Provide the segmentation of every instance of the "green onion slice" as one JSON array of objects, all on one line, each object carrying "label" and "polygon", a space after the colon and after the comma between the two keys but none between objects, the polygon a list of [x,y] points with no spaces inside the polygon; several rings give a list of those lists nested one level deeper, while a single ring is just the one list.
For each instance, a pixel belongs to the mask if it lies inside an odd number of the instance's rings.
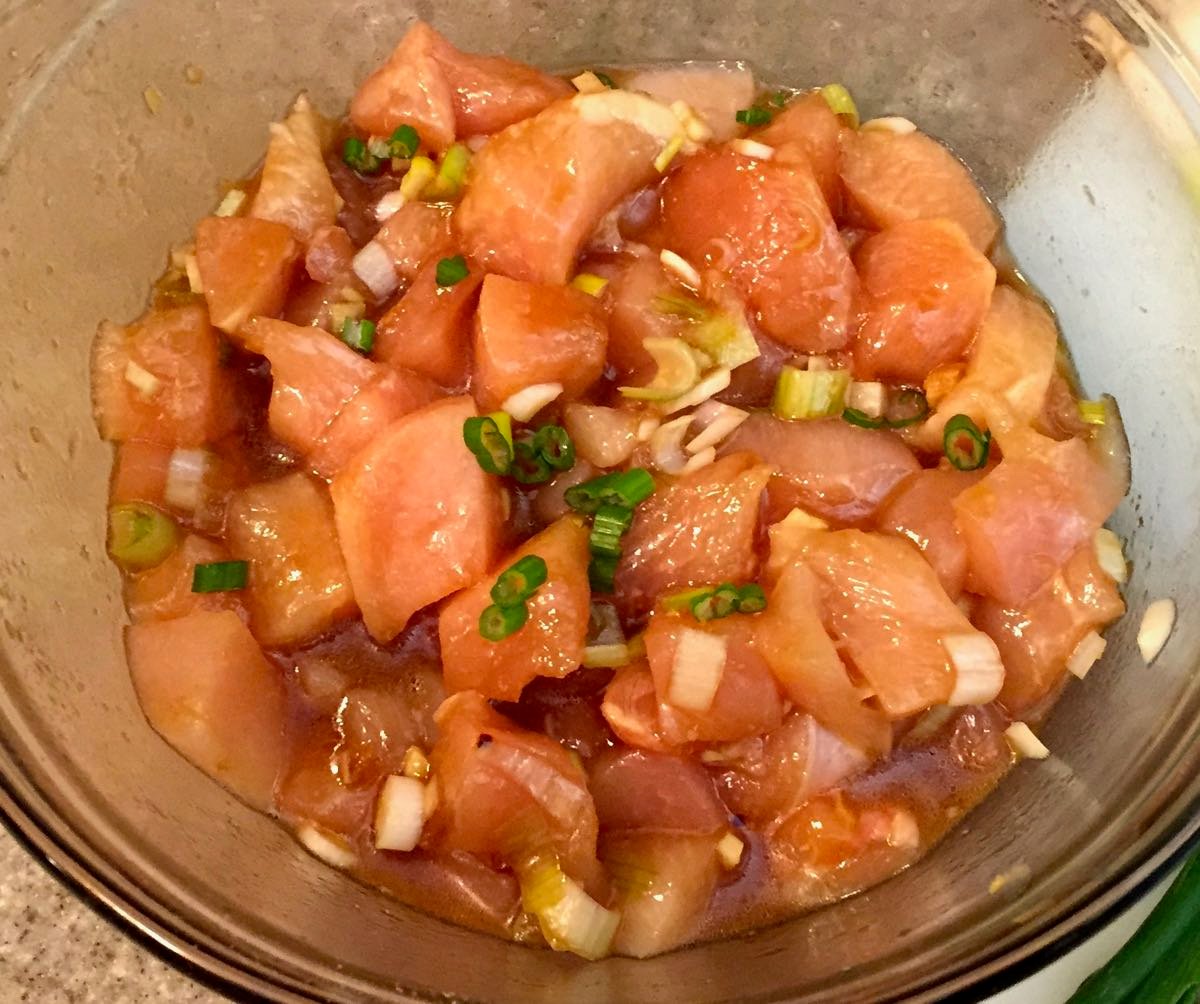
[{"label": "green onion slice", "polygon": [[415,156],[420,145],[420,135],[413,126],[405,124],[398,127],[392,134],[388,141],[390,156],[394,158],[405,159],[410,159]]},{"label": "green onion slice", "polygon": [[128,502],[113,506],[109,512],[109,551],[113,558],[122,565],[132,570],[151,568],[161,564],[176,547],[178,540],[178,529],[171,517],[154,506],[140,502]]},{"label": "green onion slice", "polygon": [[375,174],[380,170],[381,162],[368,148],[364,141],[356,137],[348,137],[345,142],[343,148],[343,159],[345,163],[358,173],[364,175]]},{"label": "green onion slice", "polygon": [[540,428],[533,437],[532,448],[554,471],[565,471],[571,469],[575,462],[575,447],[566,429],[557,425],[545,425]]},{"label": "green onion slice", "polygon": [[735,114],[736,122],[743,125],[752,126],[759,126],[764,125],[770,122],[772,118],[772,114],[770,110],[757,106],[739,110]]},{"label": "green onion slice", "polygon": [[617,86],[612,78],[604,72],[593,70],[594,74],[606,88],[613,89],[617,89]]},{"label": "green onion slice", "polygon": [[444,199],[453,199],[458,197],[466,180],[466,176],[471,157],[470,149],[463,144],[456,143],[449,147],[443,155],[431,192],[434,197]]},{"label": "green onion slice", "polygon": [[593,526],[595,530],[622,536],[628,531],[633,519],[633,509],[629,506],[606,503],[599,507],[595,513],[593,520]]},{"label": "green onion slice", "polygon": [[481,614],[479,620],[479,632],[485,639],[495,642],[503,640],[521,629],[528,620],[528,608],[523,604],[504,607],[497,605],[489,605]]},{"label": "green onion slice", "polygon": [[838,83],[832,83],[821,88],[820,93],[832,111],[848,125],[852,128],[857,129],[859,125],[859,115],[855,101],[845,86]]},{"label": "green onion slice", "polygon": [[691,611],[698,621],[706,621],[723,618],[737,612],[740,596],[738,588],[730,583],[724,583],[694,600],[691,606]]},{"label": "green onion slice", "polygon": [[195,564],[193,572],[192,593],[209,593],[240,590],[246,587],[248,572],[248,562],[239,560]]},{"label": "green onion slice", "polygon": [[911,425],[922,420],[928,416],[930,409],[926,396],[921,390],[913,388],[903,388],[892,396],[885,411],[884,420],[890,428],[900,428]]},{"label": "green onion slice", "polygon": [[760,585],[753,583],[742,586],[739,590],[738,611],[745,614],[753,614],[761,612],[766,609],[767,603],[765,593]]},{"label": "green onion slice", "polygon": [[842,413],[842,418],[850,424],[869,429],[877,429],[882,428],[885,424],[884,418],[874,418],[868,415],[864,412],[858,409],[847,407]]},{"label": "green onion slice", "polygon": [[499,575],[490,592],[493,602],[500,607],[509,607],[525,603],[546,580],[548,572],[545,560],[538,555],[527,555],[519,560]]},{"label": "green onion slice", "polygon": [[462,255],[441,259],[436,265],[436,284],[442,287],[450,287],[467,278],[469,271],[466,261]]},{"label": "green onion slice", "polygon": [[549,463],[535,448],[532,437],[516,441],[513,448],[513,459],[510,473],[518,483],[528,485],[542,484],[551,479],[553,472]]},{"label": "green onion slice", "polygon": [[698,587],[667,596],[661,601],[664,609],[673,612],[690,611],[693,603],[700,598],[712,592],[709,587]]},{"label": "green onion slice", "polygon": [[365,355],[371,352],[373,347],[376,329],[376,324],[369,320],[346,318],[343,323],[340,335],[341,340],[351,348]]},{"label": "green onion slice", "polygon": [[830,417],[845,413],[845,398],[850,382],[850,373],[846,370],[801,370],[795,367],[785,365],[779,374],[772,402],[772,411],[777,417],[789,420],[804,420]]},{"label": "green onion slice", "polygon": [[945,425],[943,437],[944,454],[955,468],[965,471],[977,470],[986,463],[990,449],[991,434],[982,432],[967,415],[959,414],[952,417]]},{"label": "green onion slice", "polygon": [[603,555],[593,557],[589,565],[589,580],[591,588],[594,592],[609,593],[613,591],[615,573],[618,562],[618,557]]},{"label": "green onion slice", "polygon": [[1106,403],[1102,400],[1080,400],[1078,404],[1078,409],[1081,420],[1085,423],[1091,425],[1104,426],[1108,419]]},{"label": "green onion slice", "polygon": [[506,422],[507,428],[502,428],[496,417],[490,415],[481,417],[473,417],[466,420],[463,426],[463,436],[465,444],[474,455],[481,468],[488,473],[504,476],[510,473],[513,467],[514,451],[511,441],[511,424]]},{"label": "green onion slice", "polygon": [[588,514],[596,513],[603,505],[616,505],[634,508],[650,496],[655,490],[654,481],[648,471],[642,468],[633,468],[623,472],[615,472],[582,483],[567,490],[564,497],[568,506],[577,511]]}]

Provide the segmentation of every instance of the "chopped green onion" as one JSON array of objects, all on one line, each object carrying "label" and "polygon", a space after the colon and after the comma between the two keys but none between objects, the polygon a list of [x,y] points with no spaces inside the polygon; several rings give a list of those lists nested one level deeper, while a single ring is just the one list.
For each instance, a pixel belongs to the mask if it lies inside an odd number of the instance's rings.
[{"label": "chopped green onion", "polygon": [[652,301],[652,306],[658,313],[687,318],[691,320],[701,321],[707,318],[710,312],[708,308],[698,300],[692,297],[674,294],[661,294],[654,297]]},{"label": "chopped green onion", "polygon": [[1087,424],[1101,426],[1107,424],[1107,409],[1104,401],[1083,400],[1078,402],[1078,409],[1081,420]]},{"label": "chopped green onion", "polygon": [[717,365],[733,369],[759,357],[761,350],[744,318],[721,312],[715,312],[684,329],[680,334],[693,347],[712,359]]},{"label": "chopped green onion", "polygon": [[618,562],[618,557],[606,556],[594,556],[589,565],[589,583],[593,591],[603,593],[611,593],[613,590],[615,573]]},{"label": "chopped green onion", "polygon": [[463,255],[458,255],[453,257],[440,259],[436,267],[436,282],[439,287],[450,287],[467,278],[469,274],[469,270]]},{"label": "chopped green onion", "polygon": [[496,416],[473,417],[466,420],[463,426],[463,436],[466,446],[474,455],[481,468],[489,474],[508,475],[513,467],[514,450],[511,440],[511,423],[505,429],[501,427]]},{"label": "chopped green onion", "polygon": [[681,338],[652,336],[644,339],[642,345],[645,350],[655,360],[656,372],[652,381],[646,386],[621,386],[617,389],[624,396],[638,400],[669,401],[687,393],[695,387],[701,378],[703,367],[709,365],[711,361],[703,357]]},{"label": "chopped green onion", "polygon": [[565,471],[571,469],[575,461],[575,447],[565,428],[557,425],[544,425],[535,433],[532,443],[532,448],[554,471]]},{"label": "chopped green onion", "polygon": [[589,539],[589,547],[593,556],[618,559],[622,551],[620,534],[593,526]]},{"label": "chopped green onion", "polygon": [[351,318],[347,317],[343,323],[340,335],[341,340],[351,348],[363,354],[369,354],[373,347],[376,325],[373,321]]},{"label": "chopped green onion", "polygon": [[593,528],[603,532],[613,533],[619,536],[624,535],[630,527],[633,519],[633,508],[626,506],[606,503],[597,510],[593,519]]},{"label": "chopped green onion", "polygon": [[392,158],[405,159],[410,159],[415,156],[420,145],[420,137],[416,129],[410,125],[405,124],[398,127],[392,134],[388,141],[389,153]]},{"label": "chopped green onion", "polygon": [[522,604],[532,596],[538,587],[545,583],[548,573],[546,561],[538,555],[527,555],[519,560],[499,575],[490,592],[493,602],[500,607],[507,607]]},{"label": "chopped green onion", "polygon": [[599,297],[608,284],[609,280],[597,275],[589,273],[578,273],[571,282],[572,287],[593,297]]},{"label": "chopped green onion", "polygon": [[735,114],[736,122],[743,125],[752,126],[757,126],[764,125],[770,122],[772,118],[772,114],[768,109],[757,106],[739,110]]},{"label": "chopped green onion", "polygon": [[409,168],[401,181],[399,191],[402,199],[406,201],[414,200],[422,195],[436,176],[436,167],[430,158],[422,155],[412,158]]},{"label": "chopped green onion", "polygon": [[437,199],[453,199],[458,197],[466,180],[466,175],[471,157],[470,150],[465,145],[456,143],[449,147],[444,153],[435,179],[429,193]]},{"label": "chopped green onion", "polygon": [[241,590],[246,586],[248,571],[248,562],[239,560],[196,564],[193,571],[192,593],[208,593]]},{"label": "chopped green onion", "polygon": [[177,525],[168,515],[151,505],[138,501],[114,505],[109,511],[109,551],[114,559],[129,569],[145,569],[159,565],[175,549],[178,539]]},{"label": "chopped green onion", "polygon": [[771,410],[777,417],[790,420],[803,420],[837,416],[845,411],[845,396],[850,384],[850,373],[845,370],[803,370],[790,366],[784,366],[781,371],[775,389]]},{"label": "chopped green onion", "polygon": [[892,428],[902,428],[920,421],[928,416],[930,409],[927,398],[922,391],[914,388],[905,388],[900,390],[891,398],[885,411],[884,417],[887,425]]},{"label": "chopped green onion", "polygon": [[884,418],[873,418],[861,410],[847,407],[842,413],[842,418],[850,424],[869,429],[877,429],[882,428],[885,424]]},{"label": "chopped green onion", "polygon": [[491,419],[496,425],[499,431],[511,449],[513,445],[512,416],[509,413],[502,411],[489,413],[486,417]]},{"label": "chopped green onion", "polygon": [[510,473],[518,483],[528,485],[541,484],[551,479],[553,472],[551,466],[543,455],[536,450],[532,437],[517,441],[514,445],[513,460]]},{"label": "chopped green onion", "polygon": [[833,83],[824,86],[820,90],[821,95],[834,113],[851,127],[857,129],[859,125],[859,115],[855,101],[849,92],[842,84]]},{"label": "chopped green onion", "polygon": [[359,174],[368,175],[377,173],[380,169],[381,165],[380,159],[371,152],[364,141],[356,137],[348,137],[345,142],[343,148],[343,161]]},{"label": "chopped green onion", "polygon": [[966,471],[975,470],[983,466],[988,458],[991,438],[990,433],[981,432],[974,422],[966,415],[959,414],[952,417],[945,425],[943,436],[943,446],[945,455],[955,468]]},{"label": "chopped green onion", "polygon": [[617,86],[612,78],[602,71],[592,71],[594,74],[606,88],[613,89],[617,89]]},{"label": "chopped green onion", "polygon": [[696,619],[702,622],[726,617],[736,612],[738,608],[739,593],[737,588],[729,583],[725,583],[693,600],[691,607],[691,612]]},{"label": "chopped green onion", "polygon": [[480,634],[487,640],[495,642],[503,640],[521,629],[528,620],[528,608],[523,604],[504,607],[497,605],[490,605],[481,613],[478,626]]},{"label": "chopped green onion", "polygon": [[739,591],[738,607],[739,613],[750,614],[759,613],[766,609],[767,603],[764,591],[758,584],[751,583],[741,587]]},{"label": "chopped green onion", "polygon": [[773,107],[781,109],[786,107],[787,103],[791,96],[787,91],[780,90],[773,93],[769,98],[769,102]]},{"label": "chopped green onion", "polygon": [[641,468],[633,468],[626,471],[607,474],[572,487],[565,494],[564,498],[568,506],[576,511],[588,514],[596,513],[604,504],[625,506],[632,509],[649,497],[655,491],[655,484],[649,472]]},{"label": "chopped green onion", "polygon": [[708,587],[699,587],[667,596],[662,601],[662,606],[667,610],[673,612],[689,611],[695,601],[711,592]]},{"label": "chopped green onion", "polygon": [[381,161],[388,160],[391,158],[391,150],[389,141],[381,137],[373,137],[367,140],[367,149],[371,155]]}]

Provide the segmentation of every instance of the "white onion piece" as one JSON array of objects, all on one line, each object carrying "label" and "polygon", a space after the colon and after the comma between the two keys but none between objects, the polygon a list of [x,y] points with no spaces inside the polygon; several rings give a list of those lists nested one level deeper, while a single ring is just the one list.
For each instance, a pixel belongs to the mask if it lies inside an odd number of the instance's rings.
[{"label": "white onion piece", "polygon": [[1172,632],[1176,615],[1176,608],[1173,599],[1165,598],[1151,603],[1144,613],[1137,637],[1138,645],[1144,660],[1148,666],[1158,656]]},{"label": "white onion piece", "polygon": [[690,474],[711,464],[716,460],[716,448],[711,446],[697,453],[696,453],[687,460],[680,472],[681,475],[685,475]]},{"label": "white onion piece", "polygon": [[233,188],[228,191],[214,211],[214,215],[218,217],[233,217],[238,213],[246,199],[246,194],[242,189]]},{"label": "white onion piece", "polygon": [[667,696],[667,702],[678,708],[703,713],[710,709],[722,679],[726,660],[727,646],[725,637],[690,628],[683,628],[677,641]]},{"label": "white onion piece", "polygon": [[700,380],[692,390],[661,405],[662,412],[668,415],[686,408],[701,404],[727,388],[731,381],[731,370],[727,367],[718,367]]},{"label": "white onion piece", "polygon": [[131,360],[127,363],[124,373],[124,379],[137,390],[140,396],[147,399],[153,397],[161,387],[162,383],[158,377],[135,362]]},{"label": "white onion piece", "polygon": [[311,823],[304,823],[297,827],[296,834],[298,840],[304,848],[320,860],[336,868],[344,869],[353,866],[357,859],[350,847],[341,837],[328,833]]},{"label": "white onion piece", "polygon": [[919,847],[920,841],[920,831],[915,815],[905,810],[899,809],[893,814],[887,837],[887,842],[890,847],[908,850],[913,850]]},{"label": "white onion piece", "polygon": [[649,443],[652,465],[667,474],[677,474],[681,472],[688,461],[682,445],[691,423],[691,415],[686,415],[658,426],[650,437]]},{"label": "white onion piece", "polygon": [[577,92],[587,94],[604,92],[607,88],[601,79],[592,71],[588,70],[574,77],[571,82],[575,87]]},{"label": "white onion piece", "polygon": [[396,189],[384,195],[376,204],[374,211],[375,218],[381,222],[388,220],[398,212],[407,201],[400,189]]},{"label": "white onion piece", "polygon": [[407,777],[422,781],[428,777],[431,769],[430,763],[422,750],[415,745],[407,747],[402,765],[402,773]]},{"label": "white onion piece", "polygon": [[826,371],[832,368],[831,362],[827,356],[819,355],[812,355],[807,358],[806,367],[807,371]]},{"label": "white onion piece", "polygon": [[198,265],[197,259],[195,253],[190,253],[185,256],[184,262],[186,275],[188,279],[190,292],[197,294],[204,294],[204,283]]},{"label": "white onion piece", "polygon": [[585,647],[582,664],[586,667],[618,668],[629,664],[633,659],[631,651],[628,645],[623,643],[593,645]]},{"label": "white onion piece", "polygon": [[1084,679],[1091,668],[1102,656],[1106,647],[1106,640],[1097,632],[1093,630],[1087,633],[1077,645],[1068,658],[1066,667],[1070,673],[1079,679]]},{"label": "white onion piece", "polygon": [[749,412],[711,400],[701,405],[693,414],[693,424],[698,426],[701,430],[685,447],[687,452],[695,454],[718,445],[742,424],[749,416]]},{"label": "white onion piece", "polygon": [[562,896],[556,903],[538,913],[539,922],[550,941],[560,943],[587,959],[599,959],[608,953],[620,921],[620,913],[601,907],[574,879],[564,878]]},{"label": "white onion piece", "polygon": [[382,245],[375,241],[369,241],[355,256],[352,263],[353,271],[371,292],[376,299],[381,300],[391,295],[399,285],[399,279],[390,254]]},{"label": "white onion piece", "polygon": [[424,809],[425,785],[415,778],[392,774],[385,780],[376,802],[374,825],[376,849],[407,852],[413,850],[419,841],[425,820]]},{"label": "white onion piece", "polygon": [[600,469],[619,466],[627,460],[636,447],[637,416],[629,411],[607,407],[573,403],[564,408],[563,424],[575,445],[576,454]]},{"label": "white onion piece", "polygon": [[201,506],[204,496],[204,482],[211,459],[210,454],[202,449],[176,449],[172,454],[169,461],[164,491],[164,501],[173,508],[194,514]]},{"label": "white onion piece", "polygon": [[956,672],[955,686],[947,703],[951,706],[961,706],[988,703],[998,695],[1003,685],[1005,673],[998,649],[993,640],[982,632],[976,632],[948,635],[942,638],[942,643]]},{"label": "white onion piece", "polygon": [[1097,561],[1103,571],[1111,577],[1117,584],[1124,584],[1128,577],[1128,567],[1125,559],[1121,540],[1115,533],[1107,528],[1102,528],[1095,533],[1094,544]]},{"label": "white onion piece", "polygon": [[768,161],[772,159],[775,153],[775,149],[768,145],[750,139],[740,138],[731,141],[730,146],[735,152],[742,156],[753,159]]},{"label": "white onion piece", "polygon": [[846,403],[848,407],[859,410],[871,418],[878,418],[883,415],[886,401],[886,391],[883,383],[873,382],[852,382],[847,392]]},{"label": "white onion piece", "polygon": [[515,393],[503,402],[501,409],[519,422],[528,422],[541,410],[559,397],[565,388],[559,383],[543,383],[529,386]]},{"label": "white onion piece", "polygon": [[1004,733],[1011,747],[1020,757],[1041,760],[1047,759],[1050,755],[1049,749],[1039,740],[1026,723],[1017,721],[1013,723]]},{"label": "white onion piece", "polygon": [[636,435],[637,441],[643,443],[648,442],[661,425],[661,420],[655,416],[647,416],[640,421],[637,427]]},{"label": "white onion piece", "polygon": [[731,831],[725,834],[717,844],[716,849],[719,860],[725,869],[732,870],[740,864],[744,850],[744,841]]},{"label": "white onion piece", "polygon": [[917,130],[916,125],[907,118],[896,116],[874,118],[863,123],[860,127],[860,131],[883,131],[901,135],[912,133]]},{"label": "white onion piece", "polygon": [[678,254],[664,248],[660,253],[660,260],[665,269],[673,273],[686,284],[698,290],[702,284],[702,278],[698,271],[688,261]]}]

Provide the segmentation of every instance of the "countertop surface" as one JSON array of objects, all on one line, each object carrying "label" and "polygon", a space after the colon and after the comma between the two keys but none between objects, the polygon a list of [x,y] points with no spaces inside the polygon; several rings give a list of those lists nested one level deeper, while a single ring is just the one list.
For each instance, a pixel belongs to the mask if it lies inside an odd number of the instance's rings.
[{"label": "countertop surface", "polygon": [[[45,1004],[137,1004],[168,1001],[172,1004],[217,1004],[226,998],[184,976],[123,934],[53,878],[7,832],[0,827],[0,1001]],[[1131,935],[1165,888],[1166,883],[1093,940],[1041,973],[994,999],[992,1004],[1062,1004],[1080,980],[1109,957]]]}]

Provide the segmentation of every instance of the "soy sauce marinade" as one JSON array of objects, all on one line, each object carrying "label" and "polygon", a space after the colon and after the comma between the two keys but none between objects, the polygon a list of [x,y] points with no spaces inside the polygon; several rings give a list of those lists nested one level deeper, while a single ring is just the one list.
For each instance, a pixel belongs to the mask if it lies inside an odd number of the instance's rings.
[{"label": "soy sauce marinade", "polygon": [[504,59],[466,55],[418,23],[333,126],[301,98],[273,132],[261,172],[227,192],[157,285],[149,312],[131,326],[102,325],[92,371],[99,427],[116,445],[109,549],[126,574],[130,669],[149,722],[183,754],[255,807],[277,814],[311,852],[419,908],[489,932],[585,955],[647,955],[780,919],[875,883],[912,863],[1001,780],[1017,753],[1038,753],[1029,731],[1122,608],[1120,544],[1101,526],[1127,488],[1112,406],[1078,399],[1058,366],[1059,336],[1048,310],[994,264],[999,221],[960,161],[902,119],[862,122],[845,88],[761,92],[740,65],[581,73],[569,82]]}]

